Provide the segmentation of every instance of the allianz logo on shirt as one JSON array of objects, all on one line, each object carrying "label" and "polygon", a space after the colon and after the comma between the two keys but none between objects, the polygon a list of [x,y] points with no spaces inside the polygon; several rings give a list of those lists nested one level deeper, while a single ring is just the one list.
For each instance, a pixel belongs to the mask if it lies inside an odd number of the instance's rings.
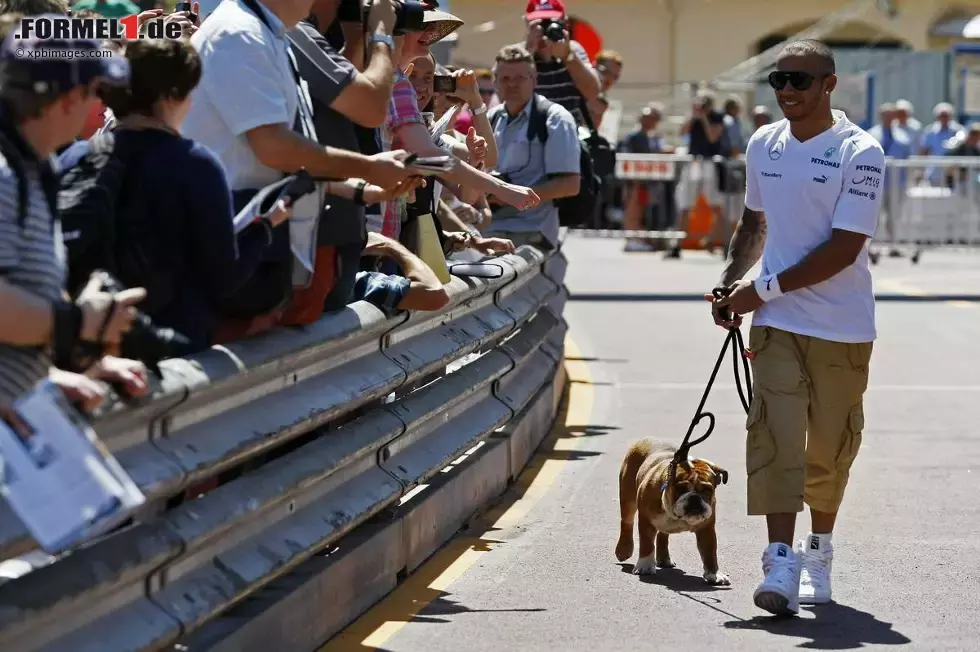
[{"label": "allianz logo on shirt", "polygon": [[872,200],[876,199],[876,195],[874,192],[864,191],[858,190],[854,188],[848,188],[848,194],[870,199]]}]

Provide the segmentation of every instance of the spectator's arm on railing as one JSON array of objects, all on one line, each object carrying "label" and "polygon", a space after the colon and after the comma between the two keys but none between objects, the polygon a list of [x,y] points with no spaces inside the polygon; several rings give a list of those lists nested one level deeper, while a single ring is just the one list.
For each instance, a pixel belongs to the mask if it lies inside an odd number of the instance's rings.
[{"label": "spectator's arm on railing", "polygon": [[431,268],[423,261],[398,242],[371,231],[368,235],[368,244],[364,251],[365,255],[389,258],[396,262],[404,275],[412,284],[398,306],[398,310],[413,310],[432,311],[442,309],[449,301],[449,295]]},{"label": "spectator's arm on railing", "polygon": [[409,173],[401,162],[405,156],[404,152],[384,152],[370,157],[357,153],[320,145],[296,133],[283,123],[264,125],[248,130],[246,134],[249,145],[260,162],[268,167],[289,173],[305,167],[313,177],[362,178],[382,187],[393,187],[408,177]]}]

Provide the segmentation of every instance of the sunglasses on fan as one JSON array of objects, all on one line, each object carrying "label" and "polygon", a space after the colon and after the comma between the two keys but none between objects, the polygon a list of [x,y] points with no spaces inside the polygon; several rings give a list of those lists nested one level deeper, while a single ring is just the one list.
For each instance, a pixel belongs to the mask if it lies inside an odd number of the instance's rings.
[{"label": "sunglasses on fan", "polygon": [[[801,71],[774,71],[769,74],[768,79],[770,86],[777,91],[782,91],[788,83],[795,89],[799,91],[807,91],[818,77],[810,73]],[[820,79],[827,75],[819,75]]]}]

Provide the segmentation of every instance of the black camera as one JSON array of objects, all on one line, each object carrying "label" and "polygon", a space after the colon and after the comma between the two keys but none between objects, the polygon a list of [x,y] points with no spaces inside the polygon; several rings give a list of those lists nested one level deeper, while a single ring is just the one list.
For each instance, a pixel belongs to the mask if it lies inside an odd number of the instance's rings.
[{"label": "black camera", "polygon": [[[129,332],[125,334],[121,343],[120,357],[141,361],[152,369],[157,370],[159,362],[165,359],[179,357],[196,352],[190,341],[183,335],[170,328],[164,328],[154,325],[150,317],[140,311],[133,321]],[[101,291],[113,294],[119,293],[126,289],[118,280],[106,271],[100,270],[93,273],[99,279]]]},{"label": "black camera", "polygon": [[541,25],[544,37],[551,42],[558,42],[564,40],[565,36],[566,24],[560,20],[544,20]]},{"label": "black camera", "polygon": [[[396,18],[393,34],[397,36],[412,32],[420,32],[424,30],[424,17],[425,7],[422,3],[415,0],[393,0]],[[342,0],[338,8],[337,18],[338,22],[366,24],[368,19],[368,9],[362,6],[363,0]]]}]

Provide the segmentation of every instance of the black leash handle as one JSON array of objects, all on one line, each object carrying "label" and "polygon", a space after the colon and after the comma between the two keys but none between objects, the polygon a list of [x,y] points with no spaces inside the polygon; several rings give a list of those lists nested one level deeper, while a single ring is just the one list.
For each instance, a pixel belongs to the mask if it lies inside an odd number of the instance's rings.
[{"label": "black leash handle", "polygon": [[[687,460],[690,449],[706,440],[713,432],[716,422],[715,414],[704,410],[708,397],[730,344],[732,345],[733,370],[738,394],[744,410],[748,415],[753,396],[750,364],[740,329],[733,325],[728,330],[723,346],[714,366],[706,387],[693,419],[681,444],[676,451],[671,467],[671,482],[675,473],[677,464]],[[731,289],[723,287],[713,288],[712,293],[716,300],[720,300],[730,295]],[[707,426],[702,435],[692,441],[691,437],[698,425],[707,419]],[[728,307],[720,307],[719,314],[726,321],[732,321],[734,316]],[[738,365],[740,357],[742,364],[741,372]]]}]

